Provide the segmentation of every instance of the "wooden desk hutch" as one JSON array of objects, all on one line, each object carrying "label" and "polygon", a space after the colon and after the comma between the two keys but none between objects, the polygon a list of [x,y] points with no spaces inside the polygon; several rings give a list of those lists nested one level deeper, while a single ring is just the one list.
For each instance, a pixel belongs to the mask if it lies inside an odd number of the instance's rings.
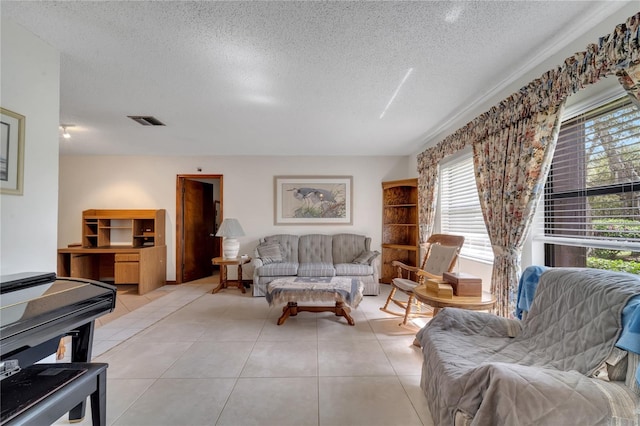
[{"label": "wooden desk hutch", "polygon": [[102,210],[92,209],[83,211],[82,218],[82,246],[58,249],[58,276],[87,278],[116,284],[138,284],[138,294],[143,294],[166,284],[165,210]]}]

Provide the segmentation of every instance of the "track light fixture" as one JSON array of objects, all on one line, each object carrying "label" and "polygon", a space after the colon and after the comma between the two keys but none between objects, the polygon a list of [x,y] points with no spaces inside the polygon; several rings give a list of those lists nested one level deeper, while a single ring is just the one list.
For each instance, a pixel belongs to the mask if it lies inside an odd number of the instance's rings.
[{"label": "track light fixture", "polygon": [[61,124],[60,127],[62,128],[63,132],[62,134],[63,138],[68,139],[72,136],[70,134],[67,129],[67,128],[72,127],[74,127],[74,125],[66,124]]}]

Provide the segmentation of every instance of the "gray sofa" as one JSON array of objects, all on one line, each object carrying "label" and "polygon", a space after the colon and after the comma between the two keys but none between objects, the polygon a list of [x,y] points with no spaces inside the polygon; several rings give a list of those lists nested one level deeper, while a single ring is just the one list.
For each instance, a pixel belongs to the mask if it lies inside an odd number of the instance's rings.
[{"label": "gray sofa", "polygon": [[304,277],[331,277],[335,276],[357,278],[364,284],[363,295],[379,295],[379,273],[380,265],[379,252],[370,250],[371,238],[362,235],[350,234],[323,235],[319,234],[301,235],[278,234],[262,238],[255,250],[252,264],[254,268],[253,279],[253,296],[265,296],[268,283],[278,278],[295,276]]},{"label": "gray sofa", "polygon": [[635,275],[590,269],[570,268],[551,268],[541,274],[529,313],[523,321],[508,319],[486,313],[444,308],[417,335],[424,357],[421,385],[426,395],[434,423],[441,425],[497,424],[520,425],[588,425],[637,424],[640,407],[636,371],[640,359],[638,341],[628,324],[640,305],[640,278]]}]

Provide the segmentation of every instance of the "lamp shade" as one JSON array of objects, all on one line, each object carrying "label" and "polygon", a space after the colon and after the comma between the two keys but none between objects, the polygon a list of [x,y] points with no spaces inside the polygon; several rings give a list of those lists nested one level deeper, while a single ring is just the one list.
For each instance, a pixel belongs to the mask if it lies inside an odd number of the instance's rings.
[{"label": "lamp shade", "polygon": [[234,218],[225,218],[222,223],[216,235],[218,237],[229,237],[233,238],[243,236],[245,235],[244,231],[238,220]]},{"label": "lamp shade", "polygon": [[239,242],[237,241],[236,237],[244,236],[245,234],[238,220],[234,218],[225,218],[216,234],[217,237],[224,237],[222,246],[223,250],[223,257],[227,259],[233,259],[237,258],[240,246]]}]

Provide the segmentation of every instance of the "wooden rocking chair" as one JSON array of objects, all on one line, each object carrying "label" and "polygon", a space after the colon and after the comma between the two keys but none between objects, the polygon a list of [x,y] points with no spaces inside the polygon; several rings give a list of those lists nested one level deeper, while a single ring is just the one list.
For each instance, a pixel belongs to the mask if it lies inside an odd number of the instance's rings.
[{"label": "wooden rocking chair", "polygon": [[[433,234],[427,241],[426,253],[420,267],[410,266],[398,261],[393,261],[392,265],[397,268],[397,277],[392,280],[390,293],[384,305],[380,310],[387,313],[398,316],[403,316],[403,320],[399,325],[406,325],[409,318],[430,316],[434,313],[430,308],[424,309],[423,305],[414,298],[413,289],[418,286],[424,284],[425,279],[441,279],[444,272],[452,272],[461,248],[464,242],[464,236],[441,234]],[[402,312],[390,310],[388,306],[392,303],[402,308]],[[395,298],[397,291],[407,296],[407,298]]]}]

